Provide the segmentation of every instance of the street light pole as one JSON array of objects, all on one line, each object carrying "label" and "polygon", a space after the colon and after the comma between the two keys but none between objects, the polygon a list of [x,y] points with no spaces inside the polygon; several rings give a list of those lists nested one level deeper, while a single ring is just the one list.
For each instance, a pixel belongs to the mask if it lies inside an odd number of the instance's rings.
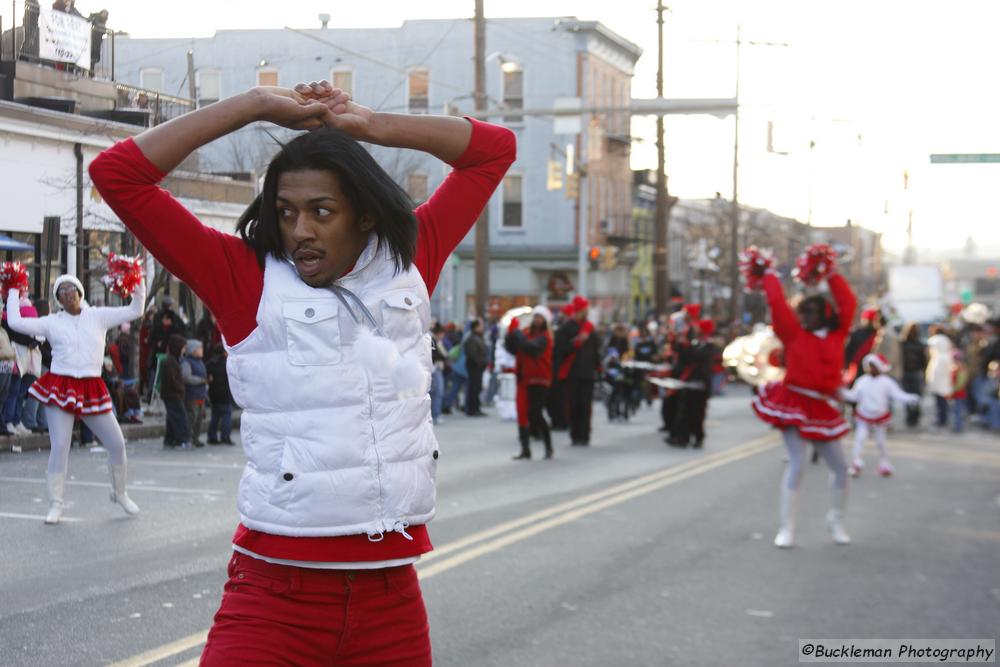
[{"label": "street light pole", "polygon": [[[482,317],[487,315],[490,288],[489,281],[489,203],[486,204],[476,223],[475,230],[474,259],[475,305],[476,315]],[[474,99],[476,112],[487,109],[486,89],[484,0],[475,0],[474,33],[474,55],[475,69],[474,80],[475,84]]]},{"label": "street light pole", "polygon": [[734,113],[734,136],[733,167],[732,172],[733,184],[730,239],[730,321],[735,324],[741,319],[741,310],[740,301],[741,293],[738,268],[739,242],[739,222],[740,218],[738,196],[739,138],[739,102],[740,68],[741,26],[738,25],[736,43],[736,88],[735,95],[736,101]]},{"label": "street light pole", "polygon": [[[662,115],[657,115],[656,127],[657,160],[653,260],[653,281],[654,303],[656,313],[660,315],[668,313],[670,298],[669,261],[668,247],[669,239],[669,219],[672,203],[667,190],[665,168],[664,120]],[[664,6],[662,0],[658,0],[657,7],[658,42],[658,61],[656,85],[658,99],[663,99],[663,52],[664,48],[663,19]]]}]

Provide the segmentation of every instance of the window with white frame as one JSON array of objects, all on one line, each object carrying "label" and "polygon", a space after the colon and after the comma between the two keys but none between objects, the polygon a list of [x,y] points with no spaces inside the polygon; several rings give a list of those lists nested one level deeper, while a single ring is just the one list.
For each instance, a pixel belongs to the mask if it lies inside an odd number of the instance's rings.
[{"label": "window with white frame", "polygon": [[218,101],[221,97],[221,72],[216,69],[202,69],[197,72],[196,77],[196,83],[198,98],[198,106],[201,107]]},{"label": "window with white frame", "polygon": [[354,73],[351,68],[343,67],[337,67],[332,70],[330,81],[334,88],[338,88],[349,94],[353,97],[355,88],[354,83]]},{"label": "window with white frame", "polygon": [[[518,67],[514,69],[505,69],[502,71],[503,77],[503,105],[505,109],[515,109],[519,110],[524,108],[523,91],[523,69]],[[513,123],[523,122],[523,116],[519,115],[511,115],[505,114],[503,118],[504,122]]]},{"label": "window with white frame", "polygon": [[408,77],[408,104],[407,108],[410,113],[428,113],[429,105],[429,71],[424,68],[410,70]]},{"label": "window with white frame", "polygon": [[279,74],[277,69],[272,67],[270,67],[257,69],[257,86],[279,86]]},{"label": "window with white frame", "polygon": [[144,89],[159,92],[164,92],[163,69],[154,67],[140,68],[139,77],[139,86]]},{"label": "window with white frame", "polygon": [[406,190],[411,199],[418,204],[424,202],[428,196],[428,174],[420,172],[412,172],[407,175]]},{"label": "window with white frame", "polygon": [[506,229],[523,229],[523,178],[521,174],[508,174],[503,178],[502,193],[502,209],[501,228]]}]

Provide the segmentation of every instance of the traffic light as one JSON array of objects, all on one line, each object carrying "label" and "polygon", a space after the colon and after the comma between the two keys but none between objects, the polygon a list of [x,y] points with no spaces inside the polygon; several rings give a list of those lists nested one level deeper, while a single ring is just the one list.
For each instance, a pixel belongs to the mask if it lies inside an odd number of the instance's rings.
[{"label": "traffic light", "polygon": [[562,166],[561,162],[554,160],[549,160],[548,165],[547,190],[551,191],[561,189],[563,186],[562,171]]},{"label": "traffic light", "polygon": [[574,200],[578,197],[579,191],[579,174],[576,172],[567,175],[565,194],[566,199],[570,200]]},{"label": "traffic light", "polygon": [[590,247],[588,254],[591,269],[596,271],[599,267],[602,254],[602,247],[594,245]]}]

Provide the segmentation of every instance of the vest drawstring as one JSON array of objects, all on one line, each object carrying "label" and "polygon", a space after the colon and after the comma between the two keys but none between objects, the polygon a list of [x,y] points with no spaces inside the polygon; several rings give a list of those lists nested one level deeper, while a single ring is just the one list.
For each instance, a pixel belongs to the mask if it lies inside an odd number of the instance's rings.
[{"label": "vest drawstring", "polygon": [[330,288],[340,301],[348,312],[354,322],[358,324],[362,324],[362,319],[347,302],[345,295],[351,297],[371,326],[373,331],[380,337],[387,338],[378,324],[371,312],[359,297],[349,290],[339,285],[332,285]]},{"label": "vest drawstring", "polygon": [[413,541],[412,536],[406,532],[406,528],[410,525],[408,522],[401,521],[397,521],[393,526],[393,532],[396,532],[400,534],[409,541]]},{"label": "vest drawstring", "polygon": [[384,538],[384,533],[381,531],[373,533],[368,533],[368,541],[375,543],[382,541]]}]

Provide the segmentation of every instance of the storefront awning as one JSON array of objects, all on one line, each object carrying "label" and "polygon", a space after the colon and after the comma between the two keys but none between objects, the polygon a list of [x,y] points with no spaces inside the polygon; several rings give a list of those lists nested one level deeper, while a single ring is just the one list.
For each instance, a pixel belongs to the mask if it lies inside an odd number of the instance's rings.
[{"label": "storefront awning", "polygon": [[34,251],[35,249],[33,245],[18,241],[6,235],[0,234],[0,251]]}]

